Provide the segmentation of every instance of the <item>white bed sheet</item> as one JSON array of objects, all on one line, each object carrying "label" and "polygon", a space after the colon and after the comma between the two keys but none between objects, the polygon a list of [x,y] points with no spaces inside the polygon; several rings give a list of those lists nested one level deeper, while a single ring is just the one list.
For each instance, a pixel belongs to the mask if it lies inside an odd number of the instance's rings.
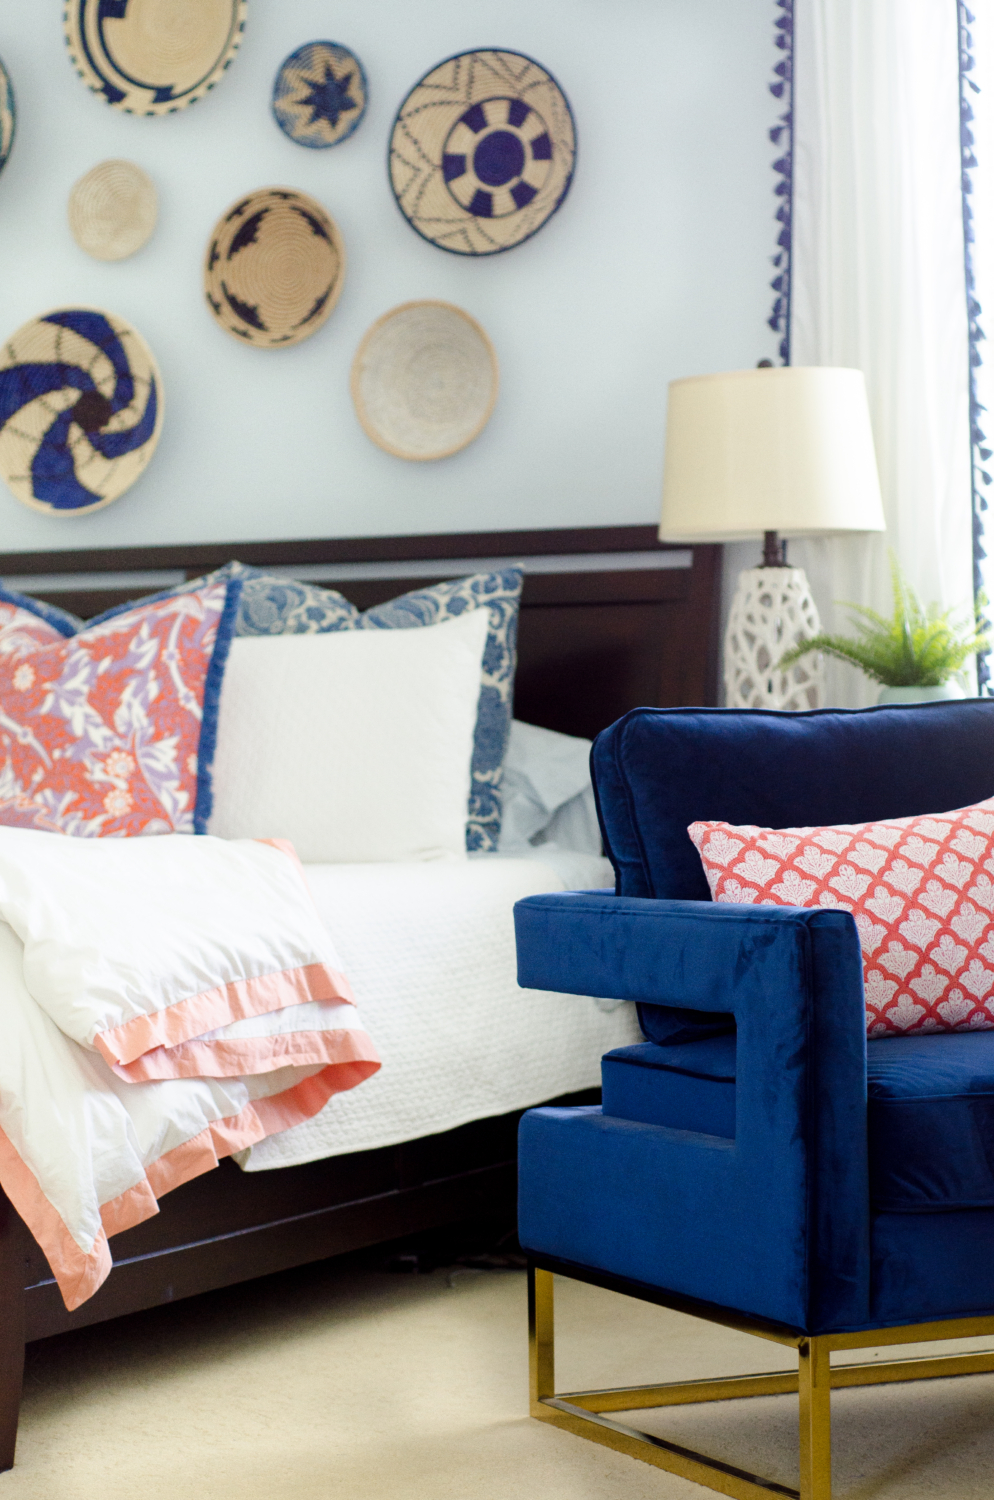
[{"label": "white bed sheet", "polygon": [[[454,862],[304,866],[320,914],[327,923],[370,1034],[383,1061],[381,1071],[352,1092],[333,1097],[318,1116],[256,1144],[237,1158],[246,1170],[259,1171],[397,1143],[536,1104],[565,1093],[599,1085],[602,1053],[641,1040],[634,1004],[520,989],[517,984],[512,908],[524,896],[566,889],[568,879],[538,859],[481,858]],[[584,887],[614,885],[610,864],[601,858],[584,866]]]}]

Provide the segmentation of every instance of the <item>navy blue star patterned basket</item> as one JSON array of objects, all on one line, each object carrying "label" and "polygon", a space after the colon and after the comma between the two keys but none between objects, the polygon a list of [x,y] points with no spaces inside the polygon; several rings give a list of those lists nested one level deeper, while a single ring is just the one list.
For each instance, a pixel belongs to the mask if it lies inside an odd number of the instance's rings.
[{"label": "navy blue star patterned basket", "polygon": [[299,47],[283,63],[275,80],[272,104],[275,119],[286,135],[300,145],[320,149],[341,143],[355,132],[365,113],[368,96],[367,78],[360,61],[348,48],[328,41],[315,41]]}]

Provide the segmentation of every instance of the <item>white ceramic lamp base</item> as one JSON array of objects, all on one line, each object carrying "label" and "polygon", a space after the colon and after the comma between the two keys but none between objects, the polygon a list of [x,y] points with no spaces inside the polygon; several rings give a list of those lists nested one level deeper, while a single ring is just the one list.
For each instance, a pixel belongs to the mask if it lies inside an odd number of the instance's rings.
[{"label": "white ceramic lamp base", "polygon": [[797,711],[822,707],[824,683],[822,654],[812,652],[786,671],[776,670],[777,662],[791,646],[820,632],[820,619],[803,569],[791,567],[761,567],[743,570],[733,599],[724,641],[724,662],[726,705],[731,708],[760,708]]}]

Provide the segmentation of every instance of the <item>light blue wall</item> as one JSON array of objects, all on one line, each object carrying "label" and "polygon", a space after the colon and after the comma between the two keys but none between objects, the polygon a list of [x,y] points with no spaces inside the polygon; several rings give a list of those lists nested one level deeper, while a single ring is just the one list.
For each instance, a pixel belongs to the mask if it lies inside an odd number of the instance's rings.
[{"label": "light blue wall", "polygon": [[[691,373],[749,365],[775,349],[766,321],[774,228],[770,142],[773,7],[769,0],[370,0],[250,0],[243,48],[216,91],[181,114],[152,120],[123,115],[86,90],[70,66],[61,30],[62,0],[0,0],[0,51],[18,95],[18,138],[0,182],[0,337],[53,306],[83,303],[106,307],[135,323],[155,351],[165,380],[166,418],[160,447],[144,477],[118,503],[89,518],[52,518],[29,512],[0,487],[0,550],[649,522],[656,519],[667,380]],[[389,190],[384,160],[392,115],[409,88],[432,64],[461,49],[497,45],[529,53],[551,70],[569,95],[579,126],[579,168],[567,204],[533,240],[498,257],[468,261],[421,242],[401,218]],[[392,305],[421,296],[455,301],[479,319],[497,347],[502,380],[498,409],[482,437],[461,455],[429,465],[407,464],[374,448],[357,424],[348,393],[349,362],[366,327]],[[299,186],[324,202],[344,233],[350,265],[340,305],[317,336],[290,351],[247,350],[217,328],[202,303],[201,262],[211,226],[238,194],[265,185]],[[316,37],[342,41],[362,57],[372,86],[369,114],[351,141],[326,151],[300,149],[281,134],[268,112],[272,78],[287,52]],[[66,203],[71,184],[97,161],[130,156],[152,174],[160,193],[160,225],[148,246],[130,261],[105,266],[77,250],[66,225]]]}]

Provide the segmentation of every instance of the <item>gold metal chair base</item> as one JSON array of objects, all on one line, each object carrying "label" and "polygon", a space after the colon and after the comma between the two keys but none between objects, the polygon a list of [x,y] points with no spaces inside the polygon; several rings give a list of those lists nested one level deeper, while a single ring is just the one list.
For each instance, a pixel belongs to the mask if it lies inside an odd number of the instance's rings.
[{"label": "gold metal chair base", "polygon": [[[848,1334],[792,1335],[749,1319],[709,1313],[709,1320],[798,1349],[798,1369],[776,1373],[726,1377],[644,1387],[630,1387],[556,1394],[554,1375],[554,1273],[530,1264],[528,1275],[529,1305],[530,1403],[531,1416],[671,1472],[737,1500],[768,1500],[772,1494],[799,1500],[831,1500],[830,1393],[833,1389],[994,1371],[994,1351],[831,1366],[832,1351],[994,1335],[994,1317],[960,1319]],[[799,1397],[800,1437],[800,1489],[790,1488],[611,1419],[605,1413],[798,1392]]]}]

